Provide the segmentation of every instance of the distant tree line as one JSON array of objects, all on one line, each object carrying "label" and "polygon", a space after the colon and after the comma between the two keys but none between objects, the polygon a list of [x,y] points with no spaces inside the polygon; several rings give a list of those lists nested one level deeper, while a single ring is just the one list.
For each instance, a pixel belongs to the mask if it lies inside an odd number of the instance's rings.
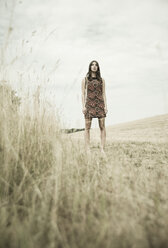
[{"label": "distant tree line", "polygon": [[74,128],[70,128],[72,129],[61,129],[62,132],[67,133],[72,133],[85,130],[85,128],[80,129]]}]

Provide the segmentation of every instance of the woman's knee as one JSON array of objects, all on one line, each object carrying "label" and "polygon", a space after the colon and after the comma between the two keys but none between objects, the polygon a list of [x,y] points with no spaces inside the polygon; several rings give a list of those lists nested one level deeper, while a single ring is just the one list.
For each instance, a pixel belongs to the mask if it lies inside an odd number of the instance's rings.
[{"label": "woman's knee", "polygon": [[101,131],[105,130],[105,126],[104,125],[100,125],[99,127]]},{"label": "woman's knee", "polygon": [[85,130],[89,131],[91,127],[89,126],[91,125],[86,125],[85,128]]},{"label": "woman's knee", "polygon": [[86,130],[90,130],[91,126],[91,120],[90,119],[86,119],[85,122],[85,128]]},{"label": "woman's knee", "polygon": [[104,130],[105,128],[105,123],[104,118],[100,118],[102,119],[99,119],[99,124],[100,130]]}]

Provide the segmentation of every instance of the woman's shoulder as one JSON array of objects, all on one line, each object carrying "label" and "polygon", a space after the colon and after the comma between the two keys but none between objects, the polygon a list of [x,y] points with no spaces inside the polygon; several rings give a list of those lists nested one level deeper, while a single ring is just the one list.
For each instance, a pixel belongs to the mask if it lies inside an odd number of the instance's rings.
[{"label": "woman's shoulder", "polygon": [[85,76],[82,80],[82,81],[86,81],[84,80],[89,79]]}]

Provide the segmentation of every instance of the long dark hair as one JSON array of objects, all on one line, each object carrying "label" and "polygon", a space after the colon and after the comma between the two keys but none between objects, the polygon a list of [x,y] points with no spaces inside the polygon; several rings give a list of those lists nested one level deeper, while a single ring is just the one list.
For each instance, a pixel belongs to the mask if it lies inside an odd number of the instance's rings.
[{"label": "long dark hair", "polygon": [[92,61],[91,61],[89,65],[89,69],[86,75],[86,78],[87,76],[88,80],[92,80],[92,76],[90,75],[92,75],[91,66],[93,62],[96,62],[96,64],[98,68],[96,72],[96,79],[100,81],[102,81],[102,77],[101,76],[99,63],[95,60],[94,60]]}]

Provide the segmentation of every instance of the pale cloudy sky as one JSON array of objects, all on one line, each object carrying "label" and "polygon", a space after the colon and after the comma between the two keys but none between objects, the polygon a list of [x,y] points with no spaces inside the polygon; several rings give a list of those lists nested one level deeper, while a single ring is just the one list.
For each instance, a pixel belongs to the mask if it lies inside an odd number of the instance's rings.
[{"label": "pale cloudy sky", "polygon": [[[12,18],[12,25],[13,30],[9,39],[9,43],[5,55],[5,62],[6,66],[2,76],[7,78],[16,89],[24,94],[35,89],[37,85],[40,85],[42,94],[44,101],[49,102],[58,109],[66,126],[70,128],[75,127],[81,128],[84,127],[84,117],[82,113],[81,92],[81,83],[87,72],[90,61],[94,59],[99,62],[102,77],[105,79],[108,111],[106,119],[106,125],[111,125],[117,123],[133,120],[166,113],[168,112],[168,1],[164,0],[70,0],[22,0],[18,1],[8,0],[0,0],[1,7],[0,12],[1,23],[0,40],[1,47],[4,46],[6,30],[10,19],[12,4],[15,3]],[[92,121],[92,127],[98,127],[97,118]]]}]

